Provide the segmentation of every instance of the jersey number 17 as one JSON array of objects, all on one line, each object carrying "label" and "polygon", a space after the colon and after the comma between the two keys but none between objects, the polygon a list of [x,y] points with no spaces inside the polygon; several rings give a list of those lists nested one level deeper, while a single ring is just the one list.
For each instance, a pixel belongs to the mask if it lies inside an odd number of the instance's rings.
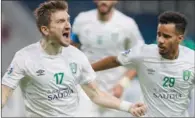
[{"label": "jersey number 17", "polygon": [[56,84],[62,84],[63,79],[64,77],[64,73],[56,73],[55,75],[54,73],[54,77],[56,80]]}]

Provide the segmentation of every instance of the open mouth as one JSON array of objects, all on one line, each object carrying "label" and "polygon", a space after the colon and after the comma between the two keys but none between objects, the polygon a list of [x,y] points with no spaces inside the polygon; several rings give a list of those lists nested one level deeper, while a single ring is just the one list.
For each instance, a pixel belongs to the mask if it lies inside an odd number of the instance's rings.
[{"label": "open mouth", "polygon": [[157,46],[161,49],[165,49],[165,47],[159,45]]},{"label": "open mouth", "polygon": [[160,50],[164,50],[164,48],[163,47],[159,47]]},{"label": "open mouth", "polygon": [[69,33],[65,32],[67,33],[63,33],[63,37],[68,38],[69,37]]}]

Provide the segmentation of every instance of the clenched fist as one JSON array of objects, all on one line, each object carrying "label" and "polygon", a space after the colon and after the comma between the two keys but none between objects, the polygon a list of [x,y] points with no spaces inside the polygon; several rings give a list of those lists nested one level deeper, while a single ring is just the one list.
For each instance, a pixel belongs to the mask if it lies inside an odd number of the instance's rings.
[{"label": "clenched fist", "polygon": [[144,116],[146,112],[147,108],[145,104],[140,102],[134,104],[133,103],[129,109],[129,111],[132,115],[137,117]]}]

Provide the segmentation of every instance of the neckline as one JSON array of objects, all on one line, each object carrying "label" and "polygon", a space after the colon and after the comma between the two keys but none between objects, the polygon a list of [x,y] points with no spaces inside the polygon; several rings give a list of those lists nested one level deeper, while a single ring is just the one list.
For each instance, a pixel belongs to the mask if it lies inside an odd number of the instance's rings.
[{"label": "neckline", "polygon": [[105,21],[103,21],[99,20],[98,15],[98,10],[96,8],[96,19],[98,19],[98,22],[103,25],[108,24],[113,21],[114,18],[116,13],[116,9],[113,9],[113,13],[110,19],[111,20]]},{"label": "neckline", "polygon": [[182,51],[181,53],[182,48],[181,50],[182,47],[179,45],[179,50],[178,57],[176,59],[170,60],[172,59],[167,59],[163,57],[159,54],[159,51],[158,54],[160,55],[161,59],[162,60],[174,62],[179,60],[181,56]]},{"label": "neckline", "polygon": [[51,55],[47,54],[43,48],[42,49],[41,43],[41,39],[38,43],[37,41],[40,51],[41,51],[41,55],[43,55],[45,57],[52,58],[56,58],[61,56],[62,54],[62,52],[57,54],[58,55]]}]

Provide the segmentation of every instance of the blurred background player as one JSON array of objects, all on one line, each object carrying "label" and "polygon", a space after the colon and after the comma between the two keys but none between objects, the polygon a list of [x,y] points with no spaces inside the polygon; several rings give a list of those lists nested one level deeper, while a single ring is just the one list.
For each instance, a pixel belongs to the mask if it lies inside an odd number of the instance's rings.
[{"label": "blurred background player", "polygon": [[[111,0],[109,1],[96,0],[94,1],[97,7],[98,8],[84,12],[79,13],[75,19],[73,24],[72,35],[72,44],[83,51],[88,58],[91,63],[92,63],[109,55],[117,55],[120,51],[128,49],[136,45],[140,45],[144,44],[144,41],[138,27],[136,23],[132,18],[125,15],[119,11],[115,9],[116,1]],[[129,80],[134,78],[137,73],[133,70],[128,71],[128,70],[122,67],[117,67],[119,68],[104,71],[97,73],[97,82],[99,87],[103,90],[108,92],[113,95],[120,98],[125,99],[132,102],[138,101],[140,96],[140,88],[139,84],[137,80],[133,80],[131,87],[124,92],[127,93],[122,96],[124,86],[125,87],[124,82],[129,83]],[[78,116],[94,115],[100,117],[106,116],[111,117],[118,116],[127,116],[127,114],[120,112],[107,109],[94,105],[90,104],[84,94],[80,96],[82,101],[83,100],[82,104],[86,106],[85,110],[81,107],[79,111]],[[121,82],[118,81],[121,79]]]},{"label": "blurred background player", "polygon": [[137,46],[122,53],[117,56],[110,56],[99,61],[93,64],[94,70],[98,71],[111,68],[120,66],[124,66],[128,68],[132,68],[136,69],[139,79],[141,87],[143,94],[143,99],[148,107],[146,116],[153,117],[189,117],[188,108],[190,103],[191,95],[190,95],[194,87],[195,83],[195,73],[194,71],[195,67],[194,58],[195,54],[193,49],[188,48],[181,45],[180,44],[184,39],[188,22],[185,16],[178,12],[174,12],[168,11],[159,15],[158,20],[157,35],[157,39],[158,45],[154,44],[150,45]]}]

